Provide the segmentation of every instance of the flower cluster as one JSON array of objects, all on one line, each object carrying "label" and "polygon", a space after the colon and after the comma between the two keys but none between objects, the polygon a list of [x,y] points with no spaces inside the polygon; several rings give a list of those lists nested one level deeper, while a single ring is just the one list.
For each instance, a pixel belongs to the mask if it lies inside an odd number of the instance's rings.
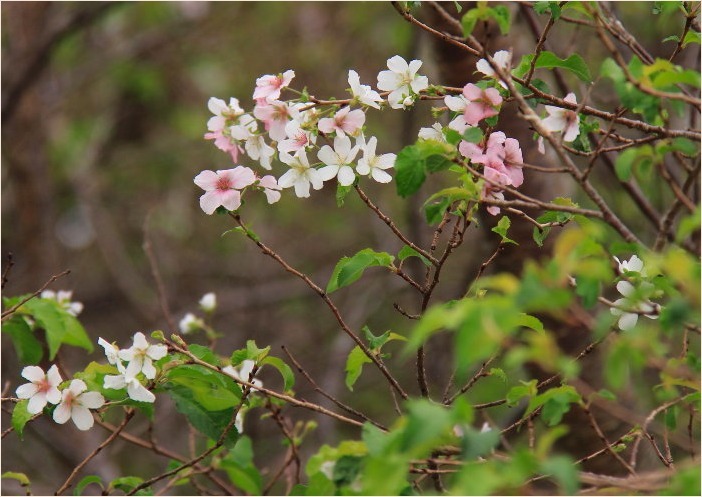
[{"label": "flower cluster", "polygon": [[26,366],[20,375],[31,382],[19,386],[15,391],[19,399],[28,399],[27,412],[34,415],[41,413],[48,403],[57,405],[52,416],[55,422],[63,424],[72,419],[77,428],[81,430],[89,430],[95,422],[89,409],[97,409],[103,406],[105,402],[104,396],[97,392],[87,391],[87,385],[81,379],[73,379],[67,387],[62,390],[58,389],[63,381],[56,365],[52,365],[46,373],[40,366]]},{"label": "flower cluster", "polygon": [[625,278],[617,283],[616,288],[623,297],[614,302],[614,306],[610,310],[613,315],[619,316],[618,326],[623,332],[632,329],[637,324],[639,313],[650,319],[657,319],[661,306],[649,300],[655,288],[650,282],[643,280],[647,275],[642,260],[634,255],[627,261],[621,261],[615,257],[618,264],[620,274]]},{"label": "flower cluster", "polygon": [[[139,378],[140,374],[148,380],[153,380],[156,376],[156,369],[153,362],[165,357],[167,353],[167,347],[163,345],[150,345],[142,332],[136,332],[133,338],[133,345],[127,349],[120,349],[115,345],[99,337],[98,342],[104,349],[108,362],[116,367],[119,373],[118,375],[106,375],[104,379],[104,389],[126,389],[128,397],[133,400],[143,402],[155,402],[155,395],[145,387]],[[126,367],[122,361],[127,362]]]},{"label": "flower cluster", "polygon": [[[325,182],[335,178],[342,187],[352,185],[359,176],[367,176],[381,183],[388,183],[393,178],[386,171],[394,166],[395,154],[376,155],[377,137],[364,137],[363,130],[368,108],[380,109],[382,104],[398,110],[413,105],[421,92],[429,87],[428,78],[417,73],[423,63],[418,60],[406,61],[399,55],[387,60],[388,70],[381,71],[377,78],[377,88],[387,96],[387,105],[381,95],[368,85],[361,84],[360,77],[353,69],[347,73],[352,99],[331,102],[325,111],[305,94],[296,99],[282,100],[282,91],[298,92],[289,86],[296,75],[292,69],[277,75],[265,75],[258,78],[253,94],[254,106],[252,113],[245,113],[236,98],[230,98],[229,104],[219,98],[211,97],[207,105],[213,115],[207,123],[208,129],[205,138],[213,141],[216,147],[229,154],[235,163],[244,152],[264,169],[271,171],[274,157],[289,168],[277,179],[271,175],[260,178],[250,168],[239,165],[232,169],[215,171],[203,171],[195,177],[195,183],[206,191],[199,201],[204,213],[211,214],[220,206],[230,211],[239,209],[244,190],[249,187],[262,188],[270,204],[280,199],[280,189],[293,188],[297,197],[309,197],[311,188],[319,191]],[[318,146],[317,141],[321,136],[330,143]],[[317,163],[308,155],[317,150]]]}]

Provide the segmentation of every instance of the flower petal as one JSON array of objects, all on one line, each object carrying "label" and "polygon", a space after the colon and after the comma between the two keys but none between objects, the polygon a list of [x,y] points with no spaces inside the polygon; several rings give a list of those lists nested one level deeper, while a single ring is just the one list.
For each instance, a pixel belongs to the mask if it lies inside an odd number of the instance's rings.
[{"label": "flower petal", "polygon": [[86,431],[90,429],[93,425],[94,421],[93,417],[91,413],[87,408],[80,406],[75,406],[72,408],[71,417],[77,428],[82,431]]},{"label": "flower petal", "polygon": [[194,179],[194,183],[206,191],[214,190],[216,188],[219,177],[214,171],[206,170],[199,173]]},{"label": "flower petal", "polygon": [[56,423],[60,424],[64,424],[70,419],[71,415],[71,409],[66,403],[60,403],[53,413],[53,418]]},{"label": "flower petal", "polygon": [[38,390],[38,386],[33,383],[27,383],[19,386],[16,390],[16,394],[18,398],[23,399],[28,399],[35,395]]},{"label": "flower petal", "polygon": [[93,409],[97,409],[103,406],[105,402],[104,397],[98,392],[93,391],[85,392],[78,397],[79,402],[83,407]]},{"label": "flower petal", "polygon": [[27,407],[27,412],[31,414],[37,414],[41,412],[46,405],[47,401],[46,394],[42,392],[38,392],[30,398]]},{"label": "flower petal", "polygon": [[46,376],[43,369],[38,366],[26,366],[22,371],[21,376],[28,380],[32,382],[37,382],[45,380]]}]

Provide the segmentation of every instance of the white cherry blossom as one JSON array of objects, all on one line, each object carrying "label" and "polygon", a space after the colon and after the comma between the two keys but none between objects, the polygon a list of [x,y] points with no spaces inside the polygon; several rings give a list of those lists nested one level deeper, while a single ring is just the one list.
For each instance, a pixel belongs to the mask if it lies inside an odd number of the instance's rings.
[{"label": "white cherry blossom", "polygon": [[109,363],[114,365],[121,364],[119,357],[120,350],[117,346],[112,343],[107,342],[106,340],[99,336],[98,344],[104,348],[105,354],[107,359]]},{"label": "white cherry blossom", "polygon": [[[580,119],[578,113],[573,110],[560,108],[560,107],[546,105],[545,107],[549,116],[542,121],[543,126],[552,132],[563,131],[563,141],[567,142],[571,142],[575,140],[579,133],[579,125]],[[573,104],[577,104],[575,94],[571,92],[563,100]]]},{"label": "white cherry blossom", "polygon": [[376,181],[382,183],[387,183],[391,181],[392,177],[385,170],[393,167],[396,159],[396,154],[392,153],[384,154],[380,156],[376,155],[377,137],[371,137],[368,142],[361,145],[363,152],[363,157],[358,162],[356,169],[359,174],[364,175],[370,175]]},{"label": "white cherry blossom", "polygon": [[[505,50],[500,50],[493,55],[492,57],[499,68],[507,70],[511,63],[511,58],[512,56],[510,52]],[[482,73],[489,77],[497,78],[495,71],[486,59],[480,59],[476,64],[476,69]],[[499,84],[506,89],[508,88],[506,83],[499,79]]]},{"label": "white cherry blossom", "polygon": [[126,375],[130,377],[136,376],[139,372],[143,372],[147,379],[154,379],[156,375],[156,370],[151,361],[159,360],[167,354],[167,347],[161,344],[151,345],[147,342],[146,338],[142,332],[136,332],[133,338],[133,346],[125,350],[120,350],[119,357],[123,360],[129,362],[126,372]]},{"label": "white cherry blossom", "polygon": [[50,290],[44,290],[40,295],[41,298],[53,300],[57,301],[63,309],[64,309],[70,314],[77,317],[82,311],[84,307],[81,302],[71,302],[73,291],[60,290],[57,292]]},{"label": "white cherry blossom", "polygon": [[319,151],[318,157],[326,166],[319,170],[319,175],[323,181],[327,181],[337,176],[339,183],[343,186],[349,186],[355,181],[355,174],[351,166],[359,150],[358,145],[352,147],[351,140],[348,136],[343,136],[337,135],[334,140],[334,149],[327,144]]},{"label": "white cherry blossom", "polygon": [[121,363],[117,365],[120,375],[106,375],[104,378],[104,388],[111,389],[122,389],[126,388],[129,398],[136,401],[152,403],[155,401],[155,395],[150,391],[134,376],[128,375],[124,367]]},{"label": "white cherry blossom", "polygon": [[[389,91],[388,101],[392,109],[400,109],[407,106],[407,99],[425,89],[429,86],[427,77],[416,74],[423,62],[419,60],[413,60],[408,64],[401,56],[397,55],[387,60],[388,70],[381,71],[378,75],[378,82],[377,87],[383,91]],[[409,104],[413,102],[413,98],[409,98]]]},{"label": "white cherry blossom", "polygon": [[202,310],[209,313],[214,311],[217,306],[217,300],[215,292],[208,292],[199,300],[199,304]]},{"label": "white cherry blossom", "polygon": [[179,328],[182,334],[186,335],[194,332],[200,329],[205,325],[202,319],[197,317],[192,313],[186,313],[184,317],[179,321]]},{"label": "white cherry blossom", "polygon": [[[618,323],[619,328],[624,331],[628,331],[634,327],[638,321],[639,313],[643,313],[648,319],[658,319],[658,313],[660,306],[646,299],[640,300],[635,298],[636,288],[629,281],[622,280],[617,283],[616,288],[621,293],[624,298],[619,299],[614,302],[615,307],[610,308],[610,312],[616,316],[620,316]],[[640,288],[645,291],[650,291],[652,288],[652,284],[644,282]],[[627,312],[627,309],[638,312]]]},{"label": "white cherry blossom", "polygon": [[90,429],[94,423],[93,416],[88,409],[99,409],[105,402],[104,396],[97,392],[87,391],[87,386],[82,380],[74,379],[67,388],[62,391],[62,396],[61,401],[53,413],[53,418],[56,423],[63,424],[72,419],[77,428],[84,431]]},{"label": "white cherry blossom", "polygon": [[446,142],[445,137],[442,131],[443,129],[441,124],[437,122],[432,125],[432,127],[426,127],[420,128],[418,135],[419,138],[427,140],[433,140],[441,142]]},{"label": "white cherry blossom", "polygon": [[41,412],[48,402],[55,404],[59,403],[61,399],[61,392],[57,389],[62,380],[56,365],[52,365],[45,375],[42,368],[38,366],[26,366],[22,371],[21,376],[31,382],[19,386],[16,390],[17,397],[21,399],[29,399],[27,406],[27,411],[31,414],[36,414]]},{"label": "white cherry blossom", "polygon": [[294,187],[296,196],[300,198],[304,198],[309,197],[310,184],[316,190],[323,188],[323,181],[318,170],[311,167],[307,158],[305,151],[301,148],[294,156],[284,152],[280,153],[279,157],[282,162],[288,165],[291,168],[278,179],[278,186],[282,188]]},{"label": "white cherry blossom", "polygon": [[643,276],[646,276],[646,272],[643,266],[643,262],[637,255],[633,255],[629,260],[620,261],[616,256],[614,258],[617,262],[619,267],[619,271],[622,275],[626,272],[635,272],[639,273]]},{"label": "white cherry blossom", "polygon": [[[263,383],[259,380],[255,378],[251,379],[250,378],[256,362],[248,359],[242,362],[238,369],[230,365],[222,368],[223,372],[227,373],[227,374],[236,379],[246,381],[251,383],[257,387],[263,387]],[[256,390],[256,388],[252,388],[252,390]]]},{"label": "white cherry blossom", "polygon": [[368,85],[364,85],[360,84],[360,78],[358,74],[355,70],[349,70],[348,81],[350,85],[352,95],[359,103],[373,107],[380,110],[380,106],[379,102],[383,101],[379,94]]}]

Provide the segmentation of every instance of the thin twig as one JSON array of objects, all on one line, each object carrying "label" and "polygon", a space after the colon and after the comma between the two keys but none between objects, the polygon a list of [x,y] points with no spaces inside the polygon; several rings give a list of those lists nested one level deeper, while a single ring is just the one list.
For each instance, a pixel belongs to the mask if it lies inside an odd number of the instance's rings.
[{"label": "thin twig", "polygon": [[149,263],[152,275],[157,286],[158,295],[161,308],[170,330],[172,332],[176,331],[179,328],[177,328],[169,307],[168,300],[166,295],[165,286],[161,277],[156,258],[153,252],[150,234],[149,223],[152,210],[147,215],[144,223],[143,230],[144,236],[143,249],[147,256]]},{"label": "thin twig", "polygon": [[32,299],[39,296],[49,285],[58,279],[64,276],[69,274],[71,271],[68,269],[60,273],[51,277],[42,287],[10,308],[2,312],[0,320],[4,321],[8,317],[12,315],[18,309],[27,302]]}]

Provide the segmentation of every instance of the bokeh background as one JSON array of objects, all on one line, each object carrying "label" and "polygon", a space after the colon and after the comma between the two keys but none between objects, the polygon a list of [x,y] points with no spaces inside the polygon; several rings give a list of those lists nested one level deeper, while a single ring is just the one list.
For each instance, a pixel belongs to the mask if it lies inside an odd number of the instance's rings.
[{"label": "bokeh background", "polygon": [[[80,318],[92,338],[102,337],[126,347],[135,331],[167,330],[187,312],[196,312],[199,297],[214,290],[220,304],[211,324],[222,334],[215,349],[225,357],[251,339],[283,356],[279,345],[285,345],[325,389],[383,422],[394,419],[390,394],[377,372],[368,367],[351,394],[343,384],[345,359],[353,345],[308,286],[286,273],[239,234],[222,234],[233,227],[230,217],[205,215],[198,206],[200,191],[191,180],[201,169],[229,169],[231,159],[205,140],[208,97],[237,97],[246,111],[253,110],[251,97],[257,76],[295,69],[294,87],[321,98],[345,96],[348,69],[355,68],[364,84],[374,84],[388,57],[421,58],[430,81],[461,85],[473,77],[470,58],[447,67],[448,48],[428,39],[401,19],[389,3],[373,2],[185,2],[163,3],[2,2],[2,267],[12,252],[14,263],[4,290],[6,297],[35,291],[53,275],[70,268],[71,272],[50,287],[74,290],[74,298],[86,306]],[[402,245],[358,198],[350,194],[342,210],[336,204],[334,187],[327,186],[307,199],[298,199],[288,190],[273,207],[254,195],[243,208],[243,216],[265,242],[323,287],[338,259],[366,247],[396,253]],[[99,426],[87,433],[42,418],[27,428],[24,443],[12,433],[2,443],[2,471],[23,471],[31,475],[35,493],[52,493],[74,466],[107,435]],[[407,330],[407,321],[391,308],[395,302],[415,313],[419,302],[401,280],[370,270],[361,284],[338,292],[335,300],[354,330],[367,324],[375,332]],[[432,124],[431,105],[423,101],[414,111],[370,112],[367,122],[369,133],[379,137],[379,152],[396,152],[416,139],[418,127]],[[487,218],[446,269],[437,296],[445,299],[458,297],[497,243]],[[426,245],[433,229],[422,220],[421,203],[442,178],[432,178],[419,195],[404,201],[398,198],[392,185],[365,185],[370,196],[412,238]],[[108,479],[122,475],[153,475],[166,466],[164,460],[118,440],[92,462],[89,471]],[[676,23],[664,15],[651,22],[651,2],[612,5],[652,53],[668,53],[672,48],[659,41]],[[253,439],[258,466],[274,471],[284,453],[276,426],[253,412],[247,416],[245,430]],[[155,435],[163,445],[185,454],[189,436],[179,414],[159,398]],[[554,31],[550,41],[565,54],[575,45],[595,73],[604,54],[569,26]],[[320,424],[304,446],[307,453],[352,433],[328,419],[290,410],[292,418],[314,419]],[[493,48],[511,48],[517,56],[533,49],[533,40],[516,4],[510,4],[516,22],[510,37],[491,41]],[[446,379],[448,368],[449,345],[438,340],[430,349],[429,377]],[[21,370],[9,340],[2,338],[2,377],[15,391]],[[170,323],[162,311],[144,243],[149,243],[162,278],[172,319]],[[69,371],[81,370],[90,360],[102,360],[100,348],[90,355],[65,347],[60,358]],[[572,191],[566,182],[539,183],[534,177],[531,188],[551,198]],[[413,361],[391,363],[405,385],[413,385]],[[301,397],[327,405],[301,377],[295,389]],[[529,249],[511,254],[498,269],[517,270]],[[487,378],[477,395],[500,396],[504,386]],[[626,214],[628,199],[609,190],[611,201]],[[521,130],[522,145],[528,158],[533,152],[529,130]],[[591,97],[605,109],[612,94],[604,91]],[[18,493],[15,483],[2,480],[2,493]],[[690,49],[680,57],[698,61],[700,52]],[[279,388],[278,377],[263,375],[264,382]],[[631,208],[631,224],[647,230]],[[144,434],[146,422],[132,426],[135,433]],[[9,425],[9,415],[3,411],[2,427]],[[598,180],[611,185],[607,171]]]}]

